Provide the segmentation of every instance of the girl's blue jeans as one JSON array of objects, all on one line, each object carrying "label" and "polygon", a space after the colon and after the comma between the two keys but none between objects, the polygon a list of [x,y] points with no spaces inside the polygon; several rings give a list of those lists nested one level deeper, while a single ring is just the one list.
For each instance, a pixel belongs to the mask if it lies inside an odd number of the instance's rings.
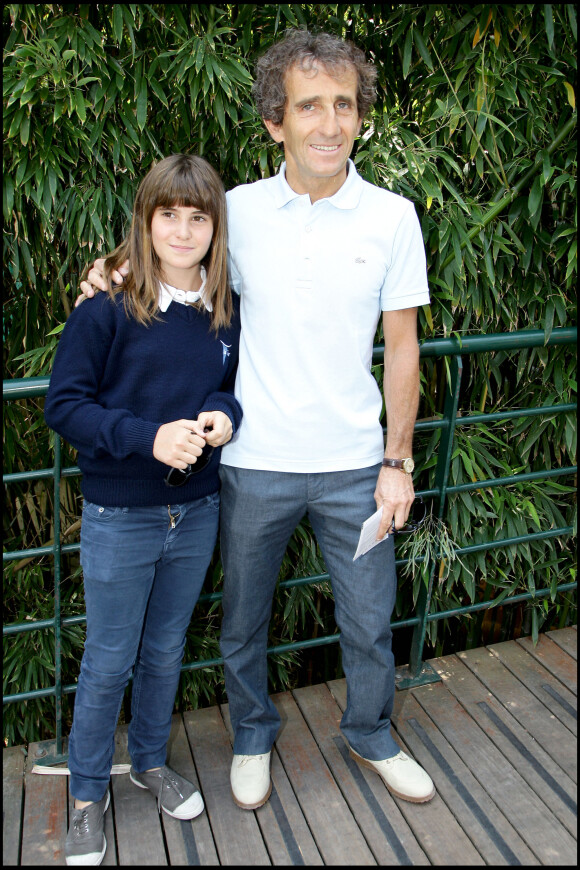
[{"label": "girl's blue jeans", "polygon": [[187,629],[218,538],[219,493],[192,502],[152,507],[103,507],[85,501],[82,520],[81,551],[87,618],[87,633],[75,700],[73,724],[69,740],[70,792],[78,800],[95,801],[102,799],[108,785],[114,750],[114,736],[125,688],[133,674],[128,747],[133,766],[138,773],[164,764]]},{"label": "girl's blue jeans", "polygon": [[268,694],[267,645],[273,597],[282,559],[291,536],[302,517],[308,514],[330,574],[347,688],[347,705],[340,726],[351,747],[366,759],[379,760],[395,756],[400,750],[390,731],[395,689],[395,677],[390,620],[397,591],[393,540],[392,536],[353,562],[362,523],[377,510],[373,495],[381,466],[349,471],[310,474],[262,471],[220,465],[221,490],[221,553],[224,570],[223,619],[220,645],[225,665],[225,679],[236,754],[261,754],[270,751],[280,725],[280,716]]}]

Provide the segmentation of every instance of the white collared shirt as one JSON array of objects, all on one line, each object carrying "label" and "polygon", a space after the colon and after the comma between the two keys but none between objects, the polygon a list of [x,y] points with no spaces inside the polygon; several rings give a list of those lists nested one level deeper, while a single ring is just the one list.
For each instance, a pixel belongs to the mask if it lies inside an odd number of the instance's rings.
[{"label": "white collared shirt", "polygon": [[212,302],[208,302],[203,298],[207,277],[207,273],[204,266],[200,264],[200,274],[202,281],[199,291],[184,291],[167,284],[160,282],[159,299],[159,308],[161,312],[166,312],[173,300],[181,304],[192,304],[196,302],[201,298],[206,309],[210,312],[213,310]]},{"label": "white collared shirt", "polygon": [[222,449],[222,463],[239,467],[279,471],[316,472],[365,468],[383,459],[383,436],[380,421],[382,398],[371,368],[373,341],[381,312],[429,304],[423,236],[412,202],[363,180],[349,159],[347,179],[336,194],[311,204],[309,195],[296,194],[285,181],[285,163],[277,176],[238,187],[227,193],[230,279],[233,289],[241,294],[242,329],[236,395],[244,411],[244,421],[234,439]]}]

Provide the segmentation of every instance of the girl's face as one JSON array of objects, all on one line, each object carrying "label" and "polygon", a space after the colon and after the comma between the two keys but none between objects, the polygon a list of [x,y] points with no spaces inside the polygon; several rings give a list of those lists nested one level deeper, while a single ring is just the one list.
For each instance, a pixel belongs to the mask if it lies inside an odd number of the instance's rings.
[{"label": "girl's face", "polygon": [[169,208],[156,208],[151,223],[151,241],[159,260],[164,279],[172,286],[186,291],[199,289],[200,281],[200,264],[207,253],[212,240],[213,224],[211,216],[194,207],[173,206]]}]

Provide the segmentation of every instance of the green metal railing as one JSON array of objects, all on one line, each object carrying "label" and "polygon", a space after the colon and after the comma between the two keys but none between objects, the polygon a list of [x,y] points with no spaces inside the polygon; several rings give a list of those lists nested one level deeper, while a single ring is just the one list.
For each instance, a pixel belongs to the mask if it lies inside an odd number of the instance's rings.
[{"label": "green metal railing", "polygon": [[[456,338],[442,338],[425,341],[421,346],[421,357],[449,357],[447,391],[441,419],[416,422],[415,431],[442,430],[433,488],[416,492],[425,498],[437,498],[439,520],[444,518],[447,496],[455,493],[555,477],[575,475],[578,467],[570,466],[455,485],[449,485],[449,478],[455,431],[457,427],[539,415],[577,412],[576,404],[563,403],[535,408],[465,416],[458,416],[458,405],[463,367],[462,356],[489,352],[577,343],[577,328],[561,328],[553,330],[547,343],[542,330],[465,337],[460,341]],[[55,631],[55,678],[53,686],[3,696],[4,704],[52,696],[56,705],[56,756],[44,759],[43,764],[65,759],[62,753],[62,696],[76,691],[76,684],[62,686],[61,655],[61,627],[84,623],[86,616],[61,616],[60,588],[62,556],[80,550],[79,543],[63,544],[60,539],[60,511],[54,510],[54,544],[4,553],[4,561],[51,555],[54,560],[54,586],[55,612],[53,618],[11,624],[3,627],[4,636],[23,632],[50,629]],[[435,567],[435,559],[430,567],[429,582],[421,585],[415,616],[391,623],[393,629],[413,627],[409,665],[397,669],[397,686],[403,688],[437,680],[438,676],[422,659],[427,627],[430,622],[494,607],[497,602],[493,599],[445,611],[430,613]],[[62,468],[60,438],[55,435],[54,464],[52,468],[3,475],[4,484],[45,479],[54,480],[54,506],[60,505],[60,485],[62,478],[80,475],[79,467]],[[570,525],[525,535],[514,536],[462,547],[457,550],[458,556],[492,548],[513,546],[532,540],[569,535],[573,530]],[[45,396],[48,387],[49,377],[38,377],[3,381],[3,399],[7,401]],[[284,644],[267,649],[269,654],[314,647],[339,642],[338,634]],[[500,598],[502,605],[550,596],[553,589],[539,589],[531,592]],[[328,573],[282,581],[281,588],[319,583],[330,579]],[[183,663],[182,671],[223,665],[221,658]],[[200,603],[220,601],[221,592],[200,595]],[[557,594],[576,588],[576,581],[558,585]],[[375,346],[373,359],[376,364],[382,361],[384,347]],[[397,560],[399,566],[406,560]]]}]

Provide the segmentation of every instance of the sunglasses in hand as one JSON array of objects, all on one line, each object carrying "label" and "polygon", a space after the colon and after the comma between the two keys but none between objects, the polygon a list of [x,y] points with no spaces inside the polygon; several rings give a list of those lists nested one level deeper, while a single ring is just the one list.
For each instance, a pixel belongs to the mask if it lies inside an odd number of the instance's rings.
[{"label": "sunglasses in hand", "polygon": [[427,509],[421,496],[416,496],[411,506],[410,513],[404,526],[399,529],[395,529],[394,520],[393,518],[390,534],[408,534],[416,532],[423,524],[426,518]]},{"label": "sunglasses in hand", "polygon": [[[171,487],[179,487],[184,485],[192,476],[201,472],[209,463],[212,457],[215,448],[212,445],[206,444],[202,450],[201,455],[197,458],[196,463],[188,464],[185,469],[171,468],[165,477],[165,484]],[[211,431],[208,428],[204,431]]]}]

